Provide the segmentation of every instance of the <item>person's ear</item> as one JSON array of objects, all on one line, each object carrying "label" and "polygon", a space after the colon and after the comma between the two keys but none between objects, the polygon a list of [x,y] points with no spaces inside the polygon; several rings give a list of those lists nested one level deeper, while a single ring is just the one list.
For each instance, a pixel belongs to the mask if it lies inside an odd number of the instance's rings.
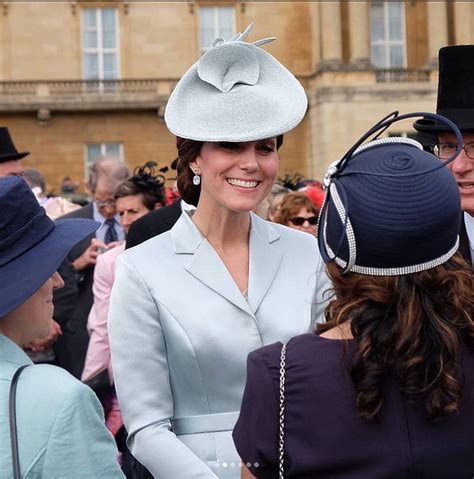
[{"label": "person's ear", "polygon": [[198,161],[199,157],[197,157],[195,161],[191,162],[189,165],[189,167],[195,175],[200,175],[200,169],[198,165]]}]

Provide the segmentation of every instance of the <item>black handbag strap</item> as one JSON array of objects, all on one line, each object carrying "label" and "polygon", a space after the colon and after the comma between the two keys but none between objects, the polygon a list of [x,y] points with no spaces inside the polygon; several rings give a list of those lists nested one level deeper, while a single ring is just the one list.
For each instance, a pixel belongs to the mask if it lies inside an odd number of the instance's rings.
[{"label": "black handbag strap", "polygon": [[22,372],[28,365],[24,365],[17,369],[13,376],[10,387],[9,400],[9,412],[10,434],[12,455],[13,473],[13,479],[20,479],[20,469],[18,447],[17,427],[16,420],[16,391],[19,377]]}]

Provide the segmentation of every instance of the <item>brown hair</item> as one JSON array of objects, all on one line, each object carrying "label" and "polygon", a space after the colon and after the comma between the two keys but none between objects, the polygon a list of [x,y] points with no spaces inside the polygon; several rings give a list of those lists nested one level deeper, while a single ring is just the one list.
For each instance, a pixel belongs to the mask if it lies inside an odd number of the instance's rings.
[{"label": "brown hair", "polygon": [[154,166],[156,166],[156,162],[147,162],[145,165],[135,168],[133,175],[120,184],[117,188],[114,195],[114,199],[122,198],[128,196],[142,195],[142,203],[150,211],[154,209],[158,202],[162,206],[166,206],[166,198],[164,192],[164,185],[165,179],[160,175],[155,175]]},{"label": "brown hair", "polygon": [[[197,158],[204,142],[178,137],[176,139],[176,143],[178,151],[177,174],[177,186],[182,198],[186,203],[197,206],[199,199],[201,189],[200,185],[194,185],[192,179],[194,174],[190,168],[190,164]],[[279,149],[283,142],[283,135],[279,135],[276,140],[277,144],[277,149]]]},{"label": "brown hair", "polygon": [[418,273],[398,276],[369,276],[352,273],[342,275],[339,267],[333,263],[328,264],[328,272],[333,284],[333,298],[326,309],[327,323],[318,326],[317,333],[321,333],[349,321],[356,345],[356,351],[349,364],[350,374],[356,390],[358,412],[364,419],[374,419],[384,403],[383,390],[386,379],[392,373],[404,394],[411,402],[422,402],[429,417],[433,419],[457,411],[461,400],[462,390],[459,365],[462,341],[474,351],[474,280],[471,269],[458,253],[445,263],[435,268]]},{"label": "brown hair", "polygon": [[198,156],[204,142],[203,142],[177,137],[178,160],[177,167],[177,186],[182,198],[186,203],[197,206],[199,199],[201,188],[200,184],[199,186],[194,185],[192,179],[194,175],[190,167],[190,165]]},{"label": "brown hair", "polygon": [[299,192],[293,192],[287,194],[281,202],[274,219],[274,222],[287,226],[292,218],[298,214],[302,208],[306,208],[309,211],[317,215],[318,211],[313,203],[306,194]]}]

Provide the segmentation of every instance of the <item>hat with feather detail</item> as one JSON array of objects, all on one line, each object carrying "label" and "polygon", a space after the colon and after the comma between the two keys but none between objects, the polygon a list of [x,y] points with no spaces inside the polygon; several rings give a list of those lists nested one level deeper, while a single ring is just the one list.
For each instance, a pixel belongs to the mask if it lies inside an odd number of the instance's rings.
[{"label": "hat with feather detail", "polygon": [[243,33],[236,34],[231,40],[215,39],[211,48],[185,73],[176,86],[169,99],[165,112],[165,119],[168,129],[177,136],[198,141],[226,141],[230,142],[253,141],[278,136],[289,131],[298,125],[304,117],[307,106],[307,97],[302,85],[286,68],[260,46],[275,39],[267,38],[251,43],[243,42],[244,37],[253,29],[251,24]]}]

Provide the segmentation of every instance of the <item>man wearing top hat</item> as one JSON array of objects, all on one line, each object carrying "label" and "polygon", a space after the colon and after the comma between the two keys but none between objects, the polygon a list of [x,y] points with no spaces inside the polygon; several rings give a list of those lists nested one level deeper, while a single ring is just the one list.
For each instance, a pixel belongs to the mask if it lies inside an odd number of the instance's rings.
[{"label": "man wearing top hat", "polygon": [[27,156],[30,152],[18,152],[11,138],[8,128],[4,127],[0,127],[0,177],[11,176],[22,176],[23,172],[23,167],[21,163],[21,159]]},{"label": "man wearing top hat", "polygon": [[[461,207],[464,213],[460,234],[460,244],[459,251],[467,261],[474,265],[474,45],[460,45],[441,48],[439,52],[439,76],[437,106],[437,112],[453,121],[459,128],[463,135],[464,144],[460,153],[449,167],[458,185],[461,197]],[[448,158],[455,152],[456,142],[454,134],[448,131],[448,126],[424,119],[414,122],[414,128],[419,132],[437,135],[437,143],[434,149],[435,153],[442,159]]]}]

